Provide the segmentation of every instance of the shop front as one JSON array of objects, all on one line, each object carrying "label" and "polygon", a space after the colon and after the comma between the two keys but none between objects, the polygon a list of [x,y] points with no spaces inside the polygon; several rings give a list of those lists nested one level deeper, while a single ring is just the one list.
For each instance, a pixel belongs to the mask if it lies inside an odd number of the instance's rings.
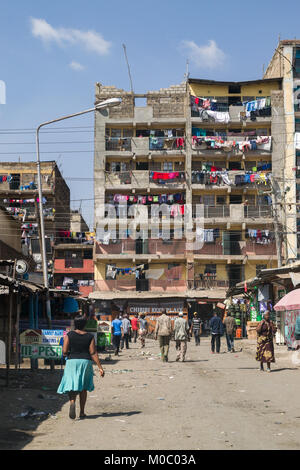
[{"label": "shop front", "polygon": [[158,299],[148,300],[129,300],[127,305],[126,312],[130,319],[137,315],[141,313],[145,314],[146,319],[148,323],[148,332],[150,333],[154,331],[157,319],[162,313],[163,309],[165,309],[167,314],[171,319],[173,324],[175,320],[178,316],[179,312],[183,312],[184,318],[187,319],[188,317],[188,311],[185,299]]}]

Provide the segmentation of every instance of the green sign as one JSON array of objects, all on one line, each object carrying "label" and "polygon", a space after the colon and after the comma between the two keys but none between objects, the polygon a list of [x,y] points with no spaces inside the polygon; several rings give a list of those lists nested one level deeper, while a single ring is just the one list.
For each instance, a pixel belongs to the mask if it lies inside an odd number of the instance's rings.
[{"label": "green sign", "polygon": [[44,344],[39,344],[33,345],[30,344],[26,345],[21,345],[21,356],[24,357],[36,358],[53,359],[57,359],[61,358],[62,354],[62,346],[53,346]]}]

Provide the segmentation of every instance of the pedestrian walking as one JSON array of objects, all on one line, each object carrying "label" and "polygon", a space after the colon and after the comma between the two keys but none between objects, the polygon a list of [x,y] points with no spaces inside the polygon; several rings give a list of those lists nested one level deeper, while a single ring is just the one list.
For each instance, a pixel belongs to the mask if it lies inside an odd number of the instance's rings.
[{"label": "pedestrian walking", "polygon": [[136,343],[138,335],[139,325],[138,314],[134,314],[136,315],[131,319],[131,326],[132,336],[134,343]]},{"label": "pedestrian walking", "polygon": [[224,320],[224,325],[226,336],[226,337],[228,352],[235,352],[234,345],[234,340],[236,328],[236,322],[234,318],[230,315],[232,314],[228,310],[226,318]]},{"label": "pedestrian walking", "polygon": [[158,339],[161,352],[161,358],[163,362],[168,362],[169,345],[170,339],[172,332],[172,326],[171,319],[166,315],[166,311],[164,308],[162,311],[162,315],[157,319],[155,329],[155,339]]},{"label": "pedestrian walking", "polygon": [[195,345],[198,346],[200,345],[200,336],[202,333],[202,329],[203,323],[197,312],[194,312],[190,330],[190,335],[194,334],[195,341]]},{"label": "pedestrian walking", "polygon": [[267,372],[271,372],[271,362],[275,362],[274,346],[273,339],[275,335],[277,328],[270,319],[270,312],[266,311],[264,315],[263,319],[256,328],[257,332],[257,343],[256,360],[260,362],[260,370],[264,372],[264,363],[267,363]]},{"label": "pedestrian walking", "polygon": [[126,314],[123,315],[122,324],[123,333],[122,335],[120,345],[121,349],[125,348],[124,347],[124,342],[126,346],[126,349],[129,349],[129,341],[131,324],[128,318],[128,315]]},{"label": "pedestrian walking", "polygon": [[141,342],[141,348],[144,348],[145,346],[145,336],[146,338],[148,328],[147,321],[145,318],[145,314],[144,313],[140,313],[139,320],[139,339]]},{"label": "pedestrian walking", "polygon": [[216,311],[215,311],[213,316],[210,320],[209,322],[209,326],[211,331],[211,351],[214,355],[216,348],[216,353],[220,353],[221,339],[221,337],[223,333],[223,324],[219,316],[218,316]]},{"label": "pedestrian walking", "polygon": [[76,398],[79,393],[80,409],[80,418],[82,419],[86,416],[85,411],[85,407],[87,399],[87,392],[94,391],[93,374],[93,368],[92,361],[94,361],[98,367],[101,378],[105,375],[97,353],[94,336],[84,330],[87,320],[81,315],[77,315],[74,320],[75,329],[67,334],[64,339],[63,348],[63,355],[68,357],[67,358],[63,376],[57,391],[60,394],[68,393],[70,402],[69,415],[71,419],[76,419]]},{"label": "pedestrian walking", "polygon": [[112,341],[115,351],[115,355],[117,355],[119,354],[120,344],[123,333],[122,321],[122,317],[121,317],[114,319],[112,323]]},{"label": "pedestrian walking", "polygon": [[179,317],[175,319],[174,326],[175,342],[179,342],[180,347],[177,354],[176,361],[180,361],[179,360],[184,363],[187,349],[187,343],[189,339],[189,326],[187,321],[183,317],[183,312],[179,312],[178,316]]}]

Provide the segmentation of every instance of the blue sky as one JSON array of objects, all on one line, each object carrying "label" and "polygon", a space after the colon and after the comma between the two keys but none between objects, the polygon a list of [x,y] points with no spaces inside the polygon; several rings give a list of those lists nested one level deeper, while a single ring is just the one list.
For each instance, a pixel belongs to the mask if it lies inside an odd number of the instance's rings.
[{"label": "blue sky", "polygon": [[[70,1],[2,0],[0,19],[0,79],[6,83],[6,105],[0,104],[0,160],[35,160],[34,132],[30,131],[11,131],[15,129],[34,129],[40,122],[91,107],[93,103],[96,82],[128,89],[130,85],[122,46],[125,42],[133,79],[134,91],[139,93],[179,83],[183,80],[188,57],[191,77],[230,80],[247,80],[261,78],[263,66],[268,64],[277,45],[279,34],[282,39],[299,38],[300,1],[288,0],[283,3],[270,0],[248,2],[215,0],[211,2],[188,0],[184,2],[176,0],[129,1],[115,0],[74,0]],[[48,129],[41,137],[42,160],[56,159],[69,184],[74,208],[79,207],[77,200],[84,199],[81,206],[88,223],[92,224],[93,216],[93,115],[88,115],[63,122],[60,132]]]}]

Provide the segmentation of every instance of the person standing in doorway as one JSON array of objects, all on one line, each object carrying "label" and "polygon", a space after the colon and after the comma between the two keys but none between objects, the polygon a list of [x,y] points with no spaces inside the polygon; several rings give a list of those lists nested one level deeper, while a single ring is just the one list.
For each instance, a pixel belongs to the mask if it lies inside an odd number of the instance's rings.
[{"label": "person standing in doorway", "polygon": [[219,316],[218,316],[216,311],[215,310],[213,317],[210,319],[209,324],[210,329],[211,333],[211,351],[214,355],[216,348],[216,353],[220,354],[221,338],[221,337],[223,333],[223,324]]},{"label": "person standing in doorway", "polygon": [[190,335],[194,334],[195,341],[195,345],[198,346],[200,345],[200,336],[202,333],[202,327],[203,323],[197,313],[198,312],[194,312],[190,330]]},{"label": "person standing in doorway", "polygon": [[120,344],[121,349],[125,348],[124,347],[124,342],[126,346],[126,349],[129,349],[129,340],[131,324],[128,318],[128,315],[124,313],[122,321],[122,326],[123,332]]},{"label": "person standing in doorway", "polygon": [[135,344],[137,341],[139,325],[138,314],[134,314],[136,315],[131,319],[131,323],[132,337]]},{"label": "person standing in doorway", "polygon": [[74,320],[75,329],[71,331],[65,336],[63,346],[63,355],[67,357],[66,365],[62,379],[56,393],[63,394],[68,392],[70,401],[69,416],[72,420],[76,418],[76,398],[79,394],[80,406],[80,419],[86,418],[85,408],[87,397],[87,393],[94,390],[92,361],[94,361],[98,367],[101,378],[105,375],[97,353],[95,340],[93,335],[85,331],[85,327],[87,319],[81,315],[77,315]]},{"label": "person standing in doorway", "polygon": [[172,332],[172,327],[171,318],[166,315],[166,311],[164,308],[162,311],[162,315],[157,319],[155,329],[155,339],[158,339],[161,352],[161,358],[163,362],[168,362],[169,345]]},{"label": "person standing in doorway", "polygon": [[112,342],[115,349],[115,355],[118,355],[119,353],[121,339],[123,335],[123,331],[122,322],[121,318],[115,318],[112,323]]},{"label": "person standing in doorway", "polygon": [[231,315],[230,311],[228,311],[223,323],[224,323],[225,330],[227,343],[228,352],[235,352],[234,347],[234,340],[236,328],[236,322],[234,318]]},{"label": "person standing in doorway", "polygon": [[139,338],[141,342],[141,348],[144,348],[145,346],[145,338],[147,334],[148,327],[146,318],[144,313],[140,313],[139,322]]},{"label": "person standing in doorway", "polygon": [[275,362],[274,345],[273,338],[277,330],[276,326],[273,323],[270,319],[270,312],[266,311],[262,320],[257,327],[257,343],[256,360],[260,362],[260,370],[264,372],[264,363],[267,363],[267,372],[271,372],[271,362]]},{"label": "person standing in doorway", "polygon": [[180,346],[177,355],[176,361],[180,361],[179,360],[184,363],[187,349],[187,342],[189,339],[189,327],[188,323],[183,317],[183,312],[179,312],[178,317],[175,321],[174,324],[175,341],[177,342],[178,341]]}]

